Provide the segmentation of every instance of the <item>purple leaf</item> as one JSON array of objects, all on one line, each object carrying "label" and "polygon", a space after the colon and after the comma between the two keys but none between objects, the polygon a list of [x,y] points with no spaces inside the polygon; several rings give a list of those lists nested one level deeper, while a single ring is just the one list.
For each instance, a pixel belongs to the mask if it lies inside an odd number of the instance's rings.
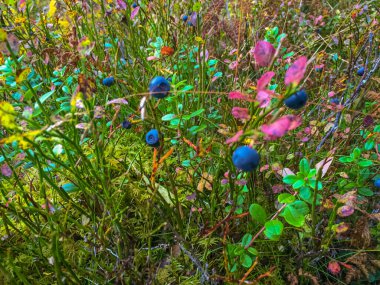
[{"label": "purple leaf", "polygon": [[138,6],[132,10],[130,18],[132,20],[136,17],[140,9],[140,6]]},{"label": "purple leaf", "polygon": [[248,120],[250,118],[249,111],[247,108],[235,107],[233,107],[231,112],[233,116],[237,119],[244,120]]},{"label": "purple leaf", "polygon": [[1,171],[2,175],[8,177],[12,176],[12,171],[10,167],[9,168],[8,164],[3,164],[1,167]]},{"label": "purple leaf", "polygon": [[126,3],[122,0],[117,0],[117,3],[120,8],[124,10],[128,7],[127,6]]},{"label": "purple leaf", "polygon": [[338,208],[337,212],[339,216],[343,217],[347,217],[353,214],[354,212],[354,208],[350,206],[346,205],[344,206],[343,206],[339,208]]},{"label": "purple leaf", "polygon": [[114,99],[107,102],[106,105],[115,104],[128,104],[128,101],[126,99],[122,98],[116,98],[118,99]]}]

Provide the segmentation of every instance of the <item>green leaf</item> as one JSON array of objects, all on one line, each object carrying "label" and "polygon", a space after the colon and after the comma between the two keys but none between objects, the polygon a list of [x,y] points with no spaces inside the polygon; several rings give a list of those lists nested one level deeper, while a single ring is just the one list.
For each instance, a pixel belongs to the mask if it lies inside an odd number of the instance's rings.
[{"label": "green leaf", "polygon": [[288,193],[283,193],[278,196],[278,202],[284,204],[289,204],[295,201],[295,197],[292,195]]},{"label": "green leaf", "polygon": [[278,241],[281,235],[283,230],[283,226],[282,222],[277,219],[273,220],[272,220],[265,223],[265,228],[264,233],[267,238],[274,241]]},{"label": "green leaf", "polygon": [[170,121],[176,117],[176,115],[174,114],[168,114],[166,115],[165,115],[161,118],[163,122],[164,121]]},{"label": "green leaf", "polygon": [[299,166],[300,172],[305,176],[307,176],[309,174],[310,168],[308,161],[306,158],[304,158],[300,161]]},{"label": "green leaf", "polygon": [[208,61],[208,65],[211,66],[215,65],[215,64],[219,61],[215,59],[211,59]]},{"label": "green leaf", "polygon": [[352,155],[353,153],[353,158],[356,159],[360,157],[361,155],[361,150],[360,149],[356,147],[353,152]]},{"label": "green leaf", "polygon": [[366,187],[363,187],[358,189],[358,193],[363,196],[370,197],[374,195],[374,193],[371,189]]},{"label": "green leaf", "polygon": [[204,112],[206,110],[204,109],[200,109],[190,114],[190,117],[193,117],[198,116]]},{"label": "green leaf", "polygon": [[176,118],[174,120],[173,118],[170,122],[170,125],[175,126],[179,125],[180,123],[180,119]]},{"label": "green leaf", "polygon": [[297,189],[305,185],[305,181],[303,180],[298,180],[291,186],[295,189]]},{"label": "green leaf", "polygon": [[317,170],[315,169],[311,169],[308,175],[306,176],[309,178],[315,177],[317,173]]},{"label": "green leaf", "polygon": [[293,184],[299,179],[295,176],[297,175],[288,175],[283,178],[283,182],[287,184]]},{"label": "green leaf", "polygon": [[72,183],[67,183],[63,185],[62,186],[63,190],[67,193],[72,193],[78,191],[78,187]]},{"label": "green leaf", "polygon": [[265,210],[261,205],[257,204],[252,204],[249,209],[250,214],[253,220],[254,220],[261,224],[264,224],[267,218],[267,215]]},{"label": "green leaf", "polygon": [[[316,181],[315,179],[312,179],[308,180],[308,185],[313,189],[315,189],[316,185]],[[318,185],[317,190],[321,190],[323,187],[322,182],[320,181],[318,181]]]},{"label": "green leaf", "polygon": [[252,265],[253,261],[251,257],[247,254],[245,254],[241,256],[240,259],[242,266],[246,268],[250,268]]},{"label": "green leaf", "polygon": [[348,163],[353,161],[353,158],[352,158],[348,156],[342,156],[344,157],[340,157],[339,160],[340,162],[344,163]]},{"label": "green leaf", "polygon": [[295,53],[294,52],[290,52],[286,54],[283,56],[283,60],[284,59],[288,58],[294,55]]},{"label": "green leaf", "polygon": [[309,209],[307,204],[303,201],[297,200],[291,204],[287,205],[284,211],[281,215],[282,216],[283,216],[288,223],[296,227],[300,227],[304,225],[305,220],[305,216],[309,213]]},{"label": "green leaf", "polygon": [[188,91],[192,90],[194,87],[191,85],[186,85],[181,91],[185,92]]},{"label": "green leaf", "polygon": [[[42,104],[55,93],[55,90],[51,90],[53,91],[50,91],[46,93],[39,98],[40,103]],[[34,108],[38,108],[39,107],[37,101],[34,106]]]},{"label": "green leaf", "polygon": [[258,256],[259,255],[258,251],[254,248],[253,247],[249,247],[248,250],[248,252],[255,256]]},{"label": "green leaf", "polygon": [[358,165],[362,167],[367,167],[372,165],[374,163],[370,160],[363,160],[359,161]]},{"label": "green leaf", "polygon": [[237,269],[237,263],[234,263],[231,268],[230,271],[232,273],[236,271]]},{"label": "green leaf", "polygon": [[70,94],[70,90],[69,89],[65,84],[62,88],[63,92],[67,93],[65,94]]},{"label": "green leaf", "polygon": [[248,245],[250,242],[252,238],[252,235],[249,233],[248,233],[244,235],[242,239],[241,245],[244,247]]},{"label": "green leaf", "polygon": [[371,139],[367,141],[364,146],[365,150],[368,150],[366,151],[373,149],[373,148],[375,145],[375,143],[373,139]]},{"label": "green leaf", "polygon": [[300,198],[308,202],[311,201],[312,193],[309,187],[302,187],[299,192],[299,194]]}]

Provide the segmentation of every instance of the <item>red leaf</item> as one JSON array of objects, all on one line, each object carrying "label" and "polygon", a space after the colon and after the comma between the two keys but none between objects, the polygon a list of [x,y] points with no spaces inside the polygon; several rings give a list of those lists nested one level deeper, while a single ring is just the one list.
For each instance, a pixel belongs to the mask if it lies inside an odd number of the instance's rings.
[{"label": "red leaf", "polygon": [[296,85],[298,85],[303,78],[306,71],[307,63],[307,57],[303,56],[302,56],[296,60],[293,64],[294,65],[290,66],[286,72],[285,79],[285,85],[288,85],[292,83]]}]

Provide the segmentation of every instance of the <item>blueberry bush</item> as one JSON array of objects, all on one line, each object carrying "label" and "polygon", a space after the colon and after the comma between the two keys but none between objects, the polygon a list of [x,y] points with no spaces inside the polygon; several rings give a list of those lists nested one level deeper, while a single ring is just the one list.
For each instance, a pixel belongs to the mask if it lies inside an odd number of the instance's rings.
[{"label": "blueberry bush", "polygon": [[0,7],[0,284],[380,284],[380,199],[380,36],[380,11],[377,1],[322,0],[286,1],[212,0],[208,1],[112,0],[2,0]]}]

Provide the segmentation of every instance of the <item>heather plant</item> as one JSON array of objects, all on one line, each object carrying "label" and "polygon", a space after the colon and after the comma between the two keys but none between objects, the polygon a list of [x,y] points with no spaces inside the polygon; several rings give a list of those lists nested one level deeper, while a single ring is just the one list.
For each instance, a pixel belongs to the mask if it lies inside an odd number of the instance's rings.
[{"label": "heather plant", "polygon": [[3,284],[344,284],[376,284],[380,281],[379,236],[380,123],[379,100],[380,73],[378,7],[373,1],[235,1],[102,1],[50,1],[8,0],[0,3],[0,193],[0,277]]}]

